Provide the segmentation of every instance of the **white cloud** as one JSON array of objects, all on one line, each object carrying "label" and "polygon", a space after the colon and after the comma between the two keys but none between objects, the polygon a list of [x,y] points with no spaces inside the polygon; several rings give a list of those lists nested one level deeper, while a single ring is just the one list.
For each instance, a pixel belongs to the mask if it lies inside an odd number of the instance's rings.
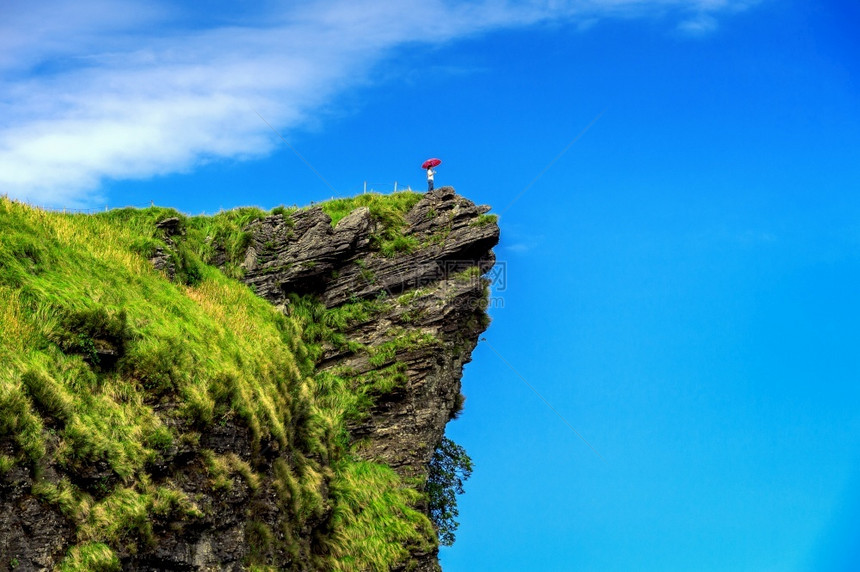
[{"label": "white cloud", "polygon": [[[11,1],[0,10],[0,193],[44,205],[83,206],[99,202],[100,183],[107,179],[144,179],[155,175],[187,171],[208,160],[260,157],[270,152],[276,141],[255,110],[279,129],[290,130],[345,89],[367,79],[370,70],[400,46],[417,42],[437,44],[503,28],[522,27],[546,21],[565,21],[585,26],[603,18],[677,14],[681,29],[715,27],[717,14],[744,8],[748,2],[725,0],[590,0],[510,2],[503,0],[318,1],[249,15],[197,13],[128,0],[58,0],[36,3]],[[427,14],[445,14],[445,18],[428,18]]]}]

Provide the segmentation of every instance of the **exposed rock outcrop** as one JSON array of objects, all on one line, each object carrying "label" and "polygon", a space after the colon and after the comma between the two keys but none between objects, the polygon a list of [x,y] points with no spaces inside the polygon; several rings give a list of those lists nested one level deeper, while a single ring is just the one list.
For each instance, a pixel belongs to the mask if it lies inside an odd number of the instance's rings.
[{"label": "exposed rock outcrop", "polygon": [[[487,206],[478,206],[445,186],[423,196],[394,228],[365,207],[357,208],[334,225],[320,206],[269,216],[248,225],[243,259],[244,283],[289,315],[300,301],[312,298],[329,310],[361,306],[363,311],[331,327],[334,335],[319,341],[317,370],[368,386],[369,409],[349,422],[350,439],[361,457],[387,464],[411,483],[426,480],[428,465],[448,423],[462,407],[460,375],[487,324],[486,306],[488,282],[483,276],[496,262],[492,251],[500,232]],[[252,552],[258,551],[278,569],[317,570],[332,520],[329,483],[333,471],[324,455],[282,445],[309,441],[299,427],[307,417],[307,399],[295,401],[289,439],[255,441],[248,426],[236,415],[225,415],[202,430],[183,415],[173,415],[178,402],[152,394],[151,408],[179,437],[145,466],[146,486],[162,485],[194,501],[195,510],[172,505],[148,520],[139,522],[130,511],[126,525],[140,530],[110,548],[124,571],[176,570],[229,571],[246,569]],[[0,475],[0,571],[55,570],[70,546],[86,541],[75,528],[76,511],[85,510],[125,483],[102,462],[52,465],[63,422],[54,411],[42,411],[49,450],[39,463],[26,468],[16,465]],[[173,216],[158,223],[156,233],[160,247],[150,253],[153,265],[175,281],[191,285],[194,271],[182,253],[184,220]],[[88,354],[103,374],[123,358],[122,343],[95,338]],[[414,549],[404,569],[424,571],[440,569],[431,542]],[[303,505],[290,475],[314,474],[319,478],[305,487],[320,499]],[[0,434],[0,454],[7,460],[18,454],[13,441]],[[229,485],[213,486],[217,471],[209,465],[214,454]],[[216,254],[214,263],[226,263],[223,245],[209,244]],[[275,337],[275,344],[287,343],[296,336]],[[242,476],[249,463],[254,463],[254,476]],[[228,399],[230,385],[217,388]],[[282,498],[296,494],[295,502],[284,503]]]},{"label": "exposed rock outcrop", "polygon": [[[175,245],[174,236],[180,236],[184,233],[179,217],[171,217],[158,222],[156,226],[162,234],[162,238],[169,248],[175,250]],[[173,253],[163,248],[158,248],[151,257],[151,262],[156,269],[164,272],[172,281],[176,274],[176,265],[175,256],[170,256]]]},{"label": "exposed rock outcrop", "polygon": [[[30,492],[32,481],[29,472],[17,466],[0,480],[0,555],[10,555],[7,561],[0,561],[0,570],[50,570],[62,555],[63,549],[73,538],[73,528],[65,517],[57,510],[43,505]],[[6,452],[11,452],[11,448],[5,445]]]},{"label": "exposed rock outcrop", "polygon": [[287,217],[276,215],[251,224],[252,241],[245,258],[245,282],[274,305],[288,305],[290,293],[313,293],[330,308],[355,300],[390,300],[368,321],[351,325],[345,333],[348,340],[373,349],[410,337],[416,341],[384,361],[369,359],[367,352],[355,353],[346,348],[327,347],[319,367],[334,370],[346,368],[359,375],[389,366],[395,362],[405,363],[407,382],[391,393],[378,397],[372,416],[353,428],[353,438],[363,440],[363,452],[368,458],[382,460],[406,476],[426,477],[426,468],[448,422],[461,405],[460,386],[463,365],[468,362],[480,334],[486,327],[486,284],[482,276],[495,264],[492,249],[499,240],[499,229],[494,219],[483,216],[489,209],[457,195],[451,187],[443,187],[428,193],[406,214],[402,235],[413,240],[414,250],[387,257],[374,248],[373,237],[377,224],[366,207],[360,207],[331,227],[331,220],[320,207],[299,211]]}]

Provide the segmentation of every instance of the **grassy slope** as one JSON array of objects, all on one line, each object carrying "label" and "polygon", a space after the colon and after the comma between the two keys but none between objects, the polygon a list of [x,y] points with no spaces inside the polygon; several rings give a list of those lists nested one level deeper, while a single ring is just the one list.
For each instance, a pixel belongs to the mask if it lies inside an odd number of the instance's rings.
[{"label": "grassy slope", "polygon": [[[77,540],[62,564],[66,570],[118,567],[114,549],[147,543],[153,534],[147,523],[154,518],[192,519],[202,516],[195,501],[168,483],[154,485],[146,467],[179,441],[193,442],[207,426],[230,419],[250,427],[255,445],[273,440],[301,459],[292,466],[275,463],[275,485],[285,512],[298,519],[321,513],[326,503],[332,505],[331,532],[320,567],[345,570],[384,569],[407,556],[407,546],[431,546],[434,538],[429,520],[412,508],[419,495],[387,467],[353,460],[342,439],[344,417],[360,403],[349,384],[323,386],[314,375],[312,357],[302,337],[314,316],[286,318],[242,285],[202,262],[210,259],[212,236],[227,245],[228,260],[241,250],[244,224],[264,213],[247,208],[212,217],[183,218],[189,235],[180,250],[181,279],[190,285],[172,283],[152,268],[146,257],[161,245],[153,223],[176,213],[167,209],[123,210],[92,216],[47,213],[1,198],[0,211],[0,439],[13,441],[12,454],[0,454],[0,477],[17,464],[31,468],[35,477],[33,492],[44,502],[56,505],[75,523]],[[336,220],[365,203],[382,224],[380,247],[397,240],[401,214],[418,199],[405,193],[390,200],[369,195],[324,206]],[[40,468],[52,463],[70,475],[96,463],[109,467],[109,477],[103,479],[103,494],[92,495],[64,479],[54,483],[42,479]],[[214,487],[226,485],[234,472],[253,482],[255,467],[236,459],[215,458],[203,451]],[[321,480],[329,481],[329,499],[320,498]]]}]

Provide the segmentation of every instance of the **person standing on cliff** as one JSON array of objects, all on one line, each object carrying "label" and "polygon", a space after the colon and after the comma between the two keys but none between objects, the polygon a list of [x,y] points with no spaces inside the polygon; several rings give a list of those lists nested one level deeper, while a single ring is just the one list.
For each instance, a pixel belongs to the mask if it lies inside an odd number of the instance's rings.
[{"label": "person standing on cliff", "polygon": [[437,158],[432,158],[427,160],[422,163],[422,169],[425,169],[427,173],[428,191],[429,192],[434,190],[434,178],[435,172],[434,168],[441,164],[441,160]]}]

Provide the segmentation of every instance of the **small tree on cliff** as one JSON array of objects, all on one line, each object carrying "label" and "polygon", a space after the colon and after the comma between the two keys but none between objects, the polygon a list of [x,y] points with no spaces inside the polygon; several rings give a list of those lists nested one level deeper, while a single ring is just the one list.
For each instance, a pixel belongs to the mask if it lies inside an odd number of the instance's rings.
[{"label": "small tree on cliff", "polygon": [[446,546],[453,545],[455,538],[455,532],[460,524],[455,519],[459,514],[456,495],[464,493],[463,483],[470,478],[473,466],[471,458],[467,454],[464,448],[445,436],[442,441],[436,449],[433,457],[430,463],[426,490],[428,497],[429,514],[438,534],[440,544]]}]

